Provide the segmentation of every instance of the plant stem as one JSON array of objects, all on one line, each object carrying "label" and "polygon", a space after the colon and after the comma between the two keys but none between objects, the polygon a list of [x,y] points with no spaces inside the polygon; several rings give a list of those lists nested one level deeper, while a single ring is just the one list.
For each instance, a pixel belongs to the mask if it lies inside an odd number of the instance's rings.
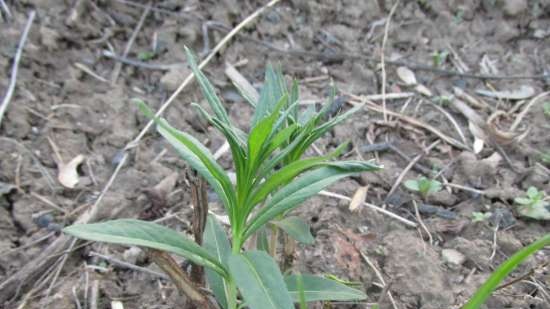
[{"label": "plant stem", "polygon": [[[227,299],[228,309],[237,309],[237,289],[235,281],[231,278],[228,283],[228,290],[226,291],[226,295]],[[241,240],[239,236],[238,235],[234,235],[233,241],[232,254],[239,254],[240,252],[241,244]]]}]

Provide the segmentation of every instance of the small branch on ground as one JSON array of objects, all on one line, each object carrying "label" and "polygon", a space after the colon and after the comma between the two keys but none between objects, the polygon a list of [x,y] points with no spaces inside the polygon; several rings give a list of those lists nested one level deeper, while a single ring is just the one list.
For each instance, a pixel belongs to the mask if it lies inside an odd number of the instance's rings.
[{"label": "small branch on ground", "polygon": [[[208,213],[207,182],[204,179],[194,171],[189,171],[187,176],[191,185],[191,191],[193,206],[193,214],[192,225],[195,242],[199,245],[202,245],[203,241],[203,235],[206,224]],[[204,286],[204,270],[202,266],[193,264],[191,268],[191,277],[194,282],[200,286]]]},{"label": "small branch on ground", "polygon": [[168,275],[181,293],[187,296],[194,306],[194,308],[201,309],[214,309],[217,307],[209,301],[209,300],[192,281],[188,276],[168,253],[156,250],[148,249],[146,251],[151,259]]},{"label": "small branch on ground", "polygon": [[9,86],[0,106],[0,124],[1,124],[3,117],[12,98],[16,83],[19,64],[22,55],[23,49],[29,33],[30,29],[36,14],[35,10],[30,12],[26,25],[24,29],[20,40],[18,46],[13,62]]}]

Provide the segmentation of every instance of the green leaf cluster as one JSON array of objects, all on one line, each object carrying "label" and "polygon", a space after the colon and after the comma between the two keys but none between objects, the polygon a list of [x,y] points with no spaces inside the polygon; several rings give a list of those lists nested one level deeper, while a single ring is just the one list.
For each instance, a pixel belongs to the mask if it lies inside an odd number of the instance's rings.
[{"label": "green leaf cluster", "polygon": [[518,206],[518,210],[521,215],[535,219],[546,220],[550,220],[550,203],[544,200],[545,195],[543,191],[539,191],[536,187],[531,186],[528,189],[525,196],[515,198],[514,201]]},{"label": "green leaf cluster", "polygon": [[313,238],[306,223],[296,217],[284,216],[309,198],[343,177],[380,169],[375,163],[362,161],[334,161],[347,147],[346,142],[327,155],[302,158],[312,144],[335,126],[358,110],[360,106],[332,118],[328,118],[328,112],[333,102],[334,92],[320,111],[310,110],[304,113],[300,113],[298,86],[295,81],[289,89],[281,72],[268,65],[266,70],[264,86],[256,103],[246,92],[242,95],[256,108],[248,132],[243,132],[232,123],[213,86],[199,69],[191,52],[186,48],[189,64],[208,104],[211,113],[198,104],[192,104],[198,113],[225,137],[230,147],[237,181],[232,183],[228,174],[214,158],[210,151],[194,137],[173,127],[164,118],[156,118],[144,102],[138,101],[140,109],[155,121],[157,130],[173,147],[186,162],[204,178],[219,197],[228,215],[230,223],[230,239],[214,217],[209,217],[204,236],[204,243],[201,247],[177,232],[153,223],[128,219],[91,224],[70,226],[63,231],[69,234],[84,239],[159,249],[180,255],[197,264],[205,267],[207,280],[219,304],[224,308],[234,309],[245,306],[253,309],[268,308],[294,308],[294,302],[329,300],[360,300],[366,297],[363,292],[329,279],[307,275],[284,277],[275,260],[262,249],[242,252],[243,244],[255,234],[259,239],[267,224],[271,224],[280,228],[297,240],[307,244],[313,243]]},{"label": "green leaf cluster", "polygon": [[438,192],[442,189],[442,184],[438,181],[421,176],[417,179],[409,180],[404,183],[405,187],[412,191],[419,192],[424,199],[425,199],[431,194]]}]

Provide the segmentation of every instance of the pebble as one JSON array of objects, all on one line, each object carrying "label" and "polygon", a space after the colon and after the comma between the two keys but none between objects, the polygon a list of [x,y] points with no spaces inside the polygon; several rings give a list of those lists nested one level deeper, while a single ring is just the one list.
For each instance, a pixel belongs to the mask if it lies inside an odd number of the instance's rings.
[{"label": "pebble", "polygon": [[505,15],[511,17],[516,16],[524,12],[528,9],[528,1],[526,0],[505,0],[503,4],[503,10]]},{"label": "pebble", "polygon": [[466,258],[462,253],[454,249],[443,249],[441,253],[444,261],[446,263],[450,266],[459,266],[463,264],[465,262]]},{"label": "pebble", "polygon": [[160,83],[163,89],[170,92],[175,91],[180,85],[183,81],[190,73],[186,68],[174,68],[169,71],[162,76],[160,80]]}]

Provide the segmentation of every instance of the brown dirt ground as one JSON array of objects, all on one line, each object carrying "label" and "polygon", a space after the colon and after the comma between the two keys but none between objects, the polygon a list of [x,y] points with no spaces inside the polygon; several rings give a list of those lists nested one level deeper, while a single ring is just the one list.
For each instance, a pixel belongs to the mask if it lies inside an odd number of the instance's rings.
[{"label": "brown dirt ground", "polygon": [[[549,117],[542,112],[547,95],[531,107],[515,133],[529,132],[512,140],[503,134],[492,136],[478,155],[442,142],[421,158],[404,180],[437,169],[448,182],[486,191],[482,195],[454,188],[432,195],[424,207],[420,198],[401,187],[388,199],[387,193],[410,160],[439,138],[431,132],[395,118],[385,123],[380,113],[373,110],[359,112],[316,145],[324,152],[347,139],[353,143],[347,158],[375,158],[386,167],[382,172],[344,180],[329,189],[351,197],[360,185],[369,185],[367,201],[380,206],[386,201],[388,210],[417,222],[412,200],[418,200],[425,229],[409,228],[397,221],[364,207],[350,213],[347,202],[319,196],[311,199],[295,213],[310,221],[317,243],[297,249],[300,271],[331,274],[362,283],[369,296],[368,304],[333,304],[333,308],[367,308],[380,297],[379,280],[362,255],[381,271],[398,308],[459,308],[496,266],[524,245],[549,232],[549,223],[519,217],[512,199],[531,185],[550,193],[548,163],[540,162],[540,152],[550,153]],[[59,226],[68,225],[97,198],[120,158],[120,151],[147,122],[129,100],[138,96],[157,109],[189,72],[184,66],[170,71],[123,65],[116,83],[101,81],[80,69],[84,66],[109,81],[116,62],[101,55],[105,49],[122,53],[147,3],[127,0],[101,1],[7,0],[13,17],[0,20],[0,89],[7,89],[12,59],[30,9],[38,10],[20,65],[16,91],[0,129],[0,283],[38,255],[58,237]],[[284,1],[242,31],[205,70],[223,97],[231,116],[244,128],[252,112],[235,91],[224,72],[224,62],[239,63],[238,70],[256,86],[260,86],[266,61],[279,64],[288,77],[299,78],[304,99],[322,103],[331,79],[342,93],[357,95],[381,94],[380,54],[385,20],[393,1],[327,0],[321,1]],[[385,52],[386,60],[432,66],[435,51],[450,53],[439,66],[443,70],[468,69],[470,73],[501,75],[541,75],[550,72],[550,1],[437,0],[400,2],[390,25]],[[91,243],[72,253],[49,291],[50,280],[32,293],[25,287],[16,294],[2,295],[3,308],[15,308],[26,301],[26,308],[76,308],[76,299],[86,308],[93,286],[98,284],[99,308],[110,308],[110,301],[121,300],[127,308],[176,308],[183,302],[169,282],[149,274],[124,268],[89,254],[94,251],[151,269],[155,267],[137,250]],[[438,102],[464,133],[466,146],[472,147],[473,138],[464,115],[450,103],[437,98],[450,97],[457,86],[476,100],[466,100],[485,119],[497,111],[503,111],[493,124],[505,132],[530,100],[498,99],[476,95],[478,89],[514,90],[526,85],[533,88],[535,96],[549,90],[550,79],[488,80],[438,74],[428,70],[414,69],[417,80],[433,92],[431,99],[417,93],[407,99],[387,100],[387,108],[417,119],[460,141],[459,134],[449,119],[431,101]],[[154,200],[147,191],[176,170],[180,177],[168,195],[160,213],[153,212],[152,218],[176,213],[164,223],[183,231],[190,231],[189,187],[184,178],[185,165],[156,133],[149,133],[130,153],[130,159],[102,203],[102,218],[113,216],[113,209],[124,210],[116,216],[130,217],[149,209]],[[204,48],[203,26],[210,20],[233,26],[262,4],[257,1],[165,1],[154,5],[127,57],[133,59],[156,48],[152,63],[184,63],[183,44],[199,52]],[[514,278],[533,270],[531,277],[498,291],[487,304],[487,308],[550,308],[550,268],[540,266],[549,260],[550,252],[544,249],[513,273]],[[184,90],[165,115],[173,125],[198,137],[214,151],[223,143],[219,135],[202,123],[187,103],[203,101],[195,85]],[[56,146],[64,163],[82,153],[87,158],[79,170],[80,181],[75,189],[64,188],[57,182]],[[397,77],[395,64],[387,63],[387,93],[414,91]],[[410,159],[405,159],[392,150],[364,152],[368,144],[390,142]],[[499,213],[503,216],[484,222],[472,223],[471,214],[475,211]],[[258,40],[286,50],[305,50],[314,54],[281,53],[260,44]],[[453,265],[442,256],[455,249],[465,260]],[[210,42],[217,42],[226,32],[211,27],[207,35]],[[229,169],[229,157],[223,156],[221,162]],[[386,297],[381,308],[393,308]],[[350,58],[348,54],[361,54],[363,59]]]}]

